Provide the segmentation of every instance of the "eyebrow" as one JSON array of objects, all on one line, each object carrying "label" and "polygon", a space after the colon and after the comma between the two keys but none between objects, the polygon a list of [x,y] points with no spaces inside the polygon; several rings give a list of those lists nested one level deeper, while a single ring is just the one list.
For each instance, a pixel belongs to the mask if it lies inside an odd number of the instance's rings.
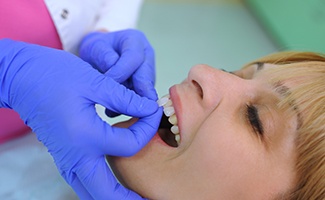
[{"label": "eyebrow", "polygon": [[[282,83],[280,82],[278,82],[273,85],[274,89],[280,96],[285,97],[289,96],[291,93],[289,88]],[[294,99],[292,99],[289,103],[290,107],[294,110],[297,116],[297,130],[301,127],[302,121],[301,113],[299,108]]]}]

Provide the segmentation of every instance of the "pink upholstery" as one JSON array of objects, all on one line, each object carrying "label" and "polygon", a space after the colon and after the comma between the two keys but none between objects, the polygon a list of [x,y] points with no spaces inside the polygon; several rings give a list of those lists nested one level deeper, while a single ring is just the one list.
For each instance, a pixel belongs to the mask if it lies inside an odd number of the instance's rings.
[{"label": "pink upholstery", "polygon": [[[0,23],[1,27],[0,32],[0,38],[10,38],[16,40],[37,44],[54,48],[62,49],[62,45],[58,34],[54,24],[45,4],[43,0],[5,0],[0,2],[0,6],[1,10],[0,15]],[[8,109],[0,108],[0,143],[4,142],[12,138],[17,137],[23,134],[30,132],[30,130],[24,123],[16,112]]]}]

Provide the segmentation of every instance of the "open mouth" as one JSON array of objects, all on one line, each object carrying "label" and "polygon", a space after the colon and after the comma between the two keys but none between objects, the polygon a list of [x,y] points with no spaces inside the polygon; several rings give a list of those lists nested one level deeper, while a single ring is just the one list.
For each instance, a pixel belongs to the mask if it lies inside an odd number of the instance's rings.
[{"label": "open mouth", "polygon": [[158,131],[158,133],[161,139],[168,145],[172,147],[178,147],[180,143],[181,138],[180,137],[180,133],[179,131],[177,119],[173,105],[169,95],[166,95],[158,100],[157,103],[164,108],[164,113],[162,117]]},{"label": "open mouth", "polygon": [[170,127],[171,129],[172,125],[168,120],[167,116],[164,113],[163,115],[159,126],[158,133],[161,139],[168,145],[172,147],[178,147],[178,144],[176,140],[175,139],[175,135],[171,132]]}]

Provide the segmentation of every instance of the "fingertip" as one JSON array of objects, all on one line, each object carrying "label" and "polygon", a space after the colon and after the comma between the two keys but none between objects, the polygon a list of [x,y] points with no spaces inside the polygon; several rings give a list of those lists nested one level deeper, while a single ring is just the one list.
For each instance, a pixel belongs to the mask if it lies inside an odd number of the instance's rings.
[{"label": "fingertip", "polygon": [[146,116],[151,115],[158,111],[159,110],[159,106],[156,101],[150,99],[146,97],[143,97],[141,98],[145,100],[138,109],[140,112],[141,114],[142,112],[141,116],[137,116],[140,117],[148,117]]},{"label": "fingertip", "polygon": [[142,52],[142,49],[138,46],[129,46],[128,48],[122,49],[119,58],[116,63],[114,67],[109,70],[106,74],[107,75],[112,78],[116,81],[120,83],[124,82],[125,81],[134,74],[144,61],[144,56]]},{"label": "fingertip", "polygon": [[135,148],[135,153],[136,153],[144,147],[152,138],[156,133],[158,129],[160,123],[163,110],[160,106],[156,112],[149,116],[141,118],[135,123],[131,126],[130,125],[129,129],[134,135],[137,141],[138,146],[136,147]]},{"label": "fingertip", "polygon": [[147,117],[154,114],[159,108],[157,102],[146,97],[143,97],[137,96],[141,99],[133,101],[132,99],[132,102],[137,102],[137,104],[131,105],[131,103],[124,114],[134,117],[140,118]]},{"label": "fingertip", "polygon": [[151,100],[156,101],[158,100],[158,95],[154,87],[154,84],[152,82],[148,81],[137,81],[139,82],[134,82],[134,89],[136,93],[143,97],[146,97]]},{"label": "fingertip", "polygon": [[109,49],[107,46],[105,49],[101,49],[101,51],[103,55],[98,55],[98,58],[97,58],[100,69],[101,67],[101,72],[105,74],[111,69],[115,66],[119,59],[119,55],[118,54],[114,49]]},{"label": "fingertip", "polygon": [[[135,155],[139,151],[149,142],[156,133],[158,129],[163,111],[162,107],[159,107],[156,112],[146,117],[140,118],[137,121],[127,125],[128,128],[121,126],[114,127],[106,126],[111,130],[103,132],[110,134],[104,134],[100,141],[101,141],[101,148],[105,154],[113,156],[120,156],[127,157]],[[100,130],[95,132],[101,132]]]}]

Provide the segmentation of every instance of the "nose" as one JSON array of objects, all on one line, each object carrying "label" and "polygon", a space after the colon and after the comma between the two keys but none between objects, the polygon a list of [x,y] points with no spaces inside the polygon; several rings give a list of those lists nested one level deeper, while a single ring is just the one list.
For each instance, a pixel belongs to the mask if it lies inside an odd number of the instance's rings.
[{"label": "nose", "polygon": [[203,106],[214,108],[220,103],[222,99],[226,97],[228,93],[229,94],[236,92],[237,95],[241,90],[244,83],[245,85],[245,80],[241,78],[227,72],[208,66],[209,65],[200,64],[192,67],[188,75],[188,80],[193,86],[200,97],[201,97]]}]

